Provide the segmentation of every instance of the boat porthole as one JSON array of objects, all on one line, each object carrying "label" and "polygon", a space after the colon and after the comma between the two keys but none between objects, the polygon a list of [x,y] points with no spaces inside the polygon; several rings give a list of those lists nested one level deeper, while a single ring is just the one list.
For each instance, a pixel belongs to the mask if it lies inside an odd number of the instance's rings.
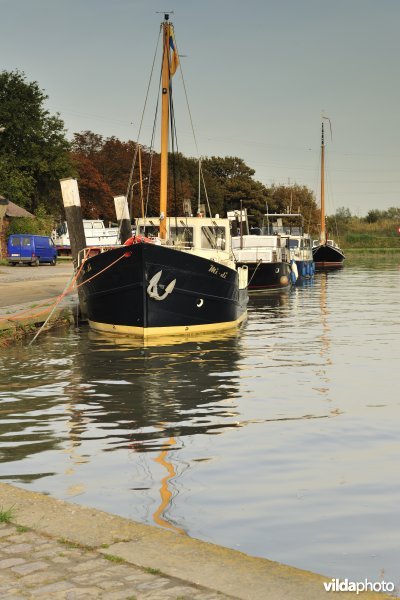
[{"label": "boat porthole", "polygon": [[204,300],[203,299],[199,299],[196,304],[198,308],[199,307],[202,307],[204,303]]},{"label": "boat porthole", "polygon": [[279,267],[276,267],[275,269],[275,273],[279,273]]}]

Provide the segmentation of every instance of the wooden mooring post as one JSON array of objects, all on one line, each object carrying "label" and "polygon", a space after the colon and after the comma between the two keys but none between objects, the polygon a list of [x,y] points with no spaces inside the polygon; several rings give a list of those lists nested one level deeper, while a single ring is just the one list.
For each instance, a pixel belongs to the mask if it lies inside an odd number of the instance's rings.
[{"label": "wooden mooring post", "polygon": [[118,196],[114,197],[114,201],[117,220],[119,224],[120,240],[122,244],[128,239],[132,236],[132,230],[128,204],[126,196]]},{"label": "wooden mooring post", "polygon": [[[78,269],[78,253],[86,247],[86,240],[84,230],[79,192],[77,180],[72,178],[67,178],[60,180],[61,189],[65,211],[70,241],[72,258],[75,271]],[[81,320],[86,320],[87,316],[85,292],[83,288],[78,288],[78,294]]]}]

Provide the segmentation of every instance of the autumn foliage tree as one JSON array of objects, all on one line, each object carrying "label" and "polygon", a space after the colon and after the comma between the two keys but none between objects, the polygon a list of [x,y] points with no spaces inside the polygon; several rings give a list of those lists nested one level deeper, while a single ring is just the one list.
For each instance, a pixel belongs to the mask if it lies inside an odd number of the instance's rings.
[{"label": "autumn foliage tree", "polygon": [[[86,218],[102,218],[116,221],[113,196],[126,195],[132,164],[136,149],[136,144],[132,141],[124,142],[115,137],[105,138],[90,131],[85,131],[74,135],[72,157],[78,173],[78,181],[83,213]],[[154,213],[153,200],[159,192],[159,172],[158,161],[154,161],[151,179],[147,174],[152,161],[150,153],[145,147],[141,149],[144,191],[144,203],[149,196],[150,204],[150,210],[147,214],[158,214],[158,209]],[[141,200],[139,196],[139,163],[137,158],[132,189],[132,195],[130,199],[133,217],[139,216],[141,209]]]},{"label": "autumn foliage tree", "polygon": [[[300,209],[305,219],[305,224],[315,224],[318,220],[318,212],[312,192],[303,186],[280,186],[267,188],[260,182],[254,179],[255,171],[240,158],[233,156],[203,158],[201,164],[201,175],[199,179],[199,164],[197,159],[178,153],[169,155],[168,210],[170,215],[182,214],[183,202],[190,200],[193,215],[197,213],[197,203],[206,205],[207,213],[225,215],[227,211],[240,208],[240,204],[247,209],[250,225],[261,225],[268,204],[269,212],[285,212],[291,204],[295,210]],[[130,202],[131,214],[134,218],[142,215],[142,200],[139,193],[139,164],[137,148],[135,142],[131,141],[124,142],[115,137],[105,138],[88,130],[75,135],[73,143],[73,160],[78,173],[80,193],[84,216],[88,218],[99,218],[115,220],[113,196],[126,194],[134,156],[136,155],[132,182]],[[145,214],[154,216],[159,214],[160,173],[160,155],[142,146],[141,154],[143,193],[143,207]]]}]

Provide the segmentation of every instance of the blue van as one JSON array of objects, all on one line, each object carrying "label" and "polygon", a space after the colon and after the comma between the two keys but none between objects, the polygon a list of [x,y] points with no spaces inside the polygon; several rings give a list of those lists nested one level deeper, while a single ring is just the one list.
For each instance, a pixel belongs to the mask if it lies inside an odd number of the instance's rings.
[{"label": "blue van", "polygon": [[17,264],[26,263],[32,266],[37,266],[41,263],[49,263],[54,266],[57,260],[57,251],[51,237],[26,234],[13,234],[9,236],[7,246],[7,257],[8,263],[14,266]]}]

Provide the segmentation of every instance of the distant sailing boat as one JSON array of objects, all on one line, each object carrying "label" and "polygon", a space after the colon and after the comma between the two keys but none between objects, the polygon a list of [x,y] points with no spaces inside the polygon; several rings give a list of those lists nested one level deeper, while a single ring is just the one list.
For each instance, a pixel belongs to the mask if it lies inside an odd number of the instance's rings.
[{"label": "distant sailing boat", "polygon": [[319,240],[314,240],[312,252],[316,268],[339,268],[343,266],[343,262],[345,258],[344,254],[337,244],[331,239],[327,239],[325,219],[325,203],[324,186],[325,182],[324,165],[325,154],[324,137],[324,125],[322,121],[321,154],[321,224]]},{"label": "distant sailing boat", "polygon": [[[161,85],[162,92],[160,206],[159,216],[138,220],[137,235],[127,240],[125,244],[87,258],[84,262],[79,278],[84,285],[89,323],[92,328],[103,332],[125,334],[147,338],[151,336],[179,335],[228,329],[240,323],[246,316],[248,297],[248,268],[236,266],[231,247],[229,220],[216,217],[202,218],[187,216],[168,216],[168,150],[170,129],[175,130],[169,121],[173,118],[172,89],[172,78],[180,63],[175,43],[173,26],[167,13],[161,27],[163,42]],[[153,237],[147,237],[151,228]]]}]

